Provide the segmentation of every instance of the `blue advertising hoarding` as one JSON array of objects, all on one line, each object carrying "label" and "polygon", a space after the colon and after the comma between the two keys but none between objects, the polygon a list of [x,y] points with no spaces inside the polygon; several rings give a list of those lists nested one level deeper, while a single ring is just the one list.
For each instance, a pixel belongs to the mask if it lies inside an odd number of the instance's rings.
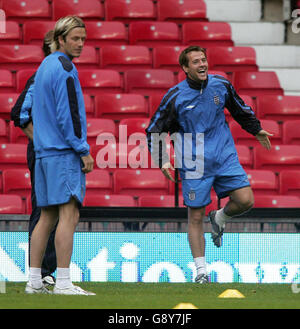
[{"label": "blue advertising hoarding", "polygon": [[[189,247],[186,233],[131,233],[109,232],[76,232],[74,238],[74,246],[71,267],[72,281],[127,282],[193,282],[196,275],[194,263]],[[206,256],[207,268],[212,282],[279,283],[300,283],[300,234],[294,233],[225,233],[222,248],[216,248],[211,241],[210,234],[206,232]],[[28,232],[0,232],[0,279],[8,281],[27,281],[28,275]]]}]

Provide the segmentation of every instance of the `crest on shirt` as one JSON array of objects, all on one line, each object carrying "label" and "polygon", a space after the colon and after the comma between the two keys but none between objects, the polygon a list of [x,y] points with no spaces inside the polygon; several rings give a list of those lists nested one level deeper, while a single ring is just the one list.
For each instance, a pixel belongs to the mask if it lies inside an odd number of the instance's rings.
[{"label": "crest on shirt", "polygon": [[194,190],[190,190],[188,194],[189,198],[189,200],[193,201],[194,199],[195,201],[196,195],[196,194]]},{"label": "crest on shirt", "polygon": [[220,99],[218,95],[215,95],[213,99],[214,99],[214,103],[218,106],[220,103]]}]

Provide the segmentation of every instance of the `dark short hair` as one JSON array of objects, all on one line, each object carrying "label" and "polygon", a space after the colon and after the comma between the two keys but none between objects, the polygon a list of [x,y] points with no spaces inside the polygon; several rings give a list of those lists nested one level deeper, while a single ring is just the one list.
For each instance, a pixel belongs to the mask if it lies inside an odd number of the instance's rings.
[{"label": "dark short hair", "polygon": [[42,49],[44,53],[45,58],[46,57],[51,54],[51,50],[50,46],[53,41],[54,31],[55,30],[49,30],[44,37]]},{"label": "dark short hair", "polygon": [[181,67],[184,66],[188,67],[189,58],[188,60],[187,54],[193,51],[199,51],[204,53],[204,54],[206,58],[206,49],[196,45],[192,45],[184,49],[181,53],[179,57],[179,63]]}]

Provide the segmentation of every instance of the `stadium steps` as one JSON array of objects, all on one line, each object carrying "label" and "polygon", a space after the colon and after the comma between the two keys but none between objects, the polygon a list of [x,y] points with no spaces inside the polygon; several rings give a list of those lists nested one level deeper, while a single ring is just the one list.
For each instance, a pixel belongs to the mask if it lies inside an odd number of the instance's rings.
[{"label": "stadium steps", "polygon": [[[232,38],[236,46],[242,46],[265,45],[283,45],[285,38],[285,28],[284,23],[280,22],[275,23],[271,22],[229,22],[232,30]],[[251,33],[248,32],[251,31]]]},{"label": "stadium steps", "polygon": [[284,89],[284,94],[287,95],[291,95],[300,96],[300,67],[296,68],[261,68],[261,71],[273,71],[276,73],[282,88]]},{"label": "stadium steps", "polygon": [[300,95],[300,47],[292,45],[279,45],[277,46],[253,46],[256,52],[257,59],[257,63],[261,71],[268,71],[268,70],[276,72],[281,85],[284,90],[286,95]]},{"label": "stadium steps", "polygon": [[257,59],[256,60],[258,66],[262,68],[300,68],[300,47],[292,45],[257,45],[253,47],[256,52]]},{"label": "stadium steps", "polygon": [[207,16],[210,21],[222,21],[235,22],[244,21],[259,22],[261,18],[262,12],[262,5],[260,0],[239,0],[241,1],[233,0],[205,0],[206,4]]},{"label": "stadium steps", "polygon": [[300,46],[296,45],[287,44],[288,38],[288,32],[285,26],[285,20],[289,18],[289,13],[286,9],[282,0],[271,1],[269,0],[264,1],[246,0],[239,1],[235,0],[223,0],[219,1],[213,0],[206,0],[207,8],[207,16],[210,21],[224,21],[230,24],[232,32],[232,36],[235,46],[249,46],[254,48],[256,52],[256,61],[260,71],[272,71],[276,72],[280,83],[286,95],[300,95]]}]

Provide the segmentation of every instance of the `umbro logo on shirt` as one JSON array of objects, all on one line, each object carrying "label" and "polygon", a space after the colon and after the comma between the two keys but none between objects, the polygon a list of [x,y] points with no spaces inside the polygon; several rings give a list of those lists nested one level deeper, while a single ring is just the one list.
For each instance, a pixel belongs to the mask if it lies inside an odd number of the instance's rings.
[{"label": "umbro logo on shirt", "polygon": [[196,106],[194,105],[190,105],[185,108],[187,109],[192,109]]}]

